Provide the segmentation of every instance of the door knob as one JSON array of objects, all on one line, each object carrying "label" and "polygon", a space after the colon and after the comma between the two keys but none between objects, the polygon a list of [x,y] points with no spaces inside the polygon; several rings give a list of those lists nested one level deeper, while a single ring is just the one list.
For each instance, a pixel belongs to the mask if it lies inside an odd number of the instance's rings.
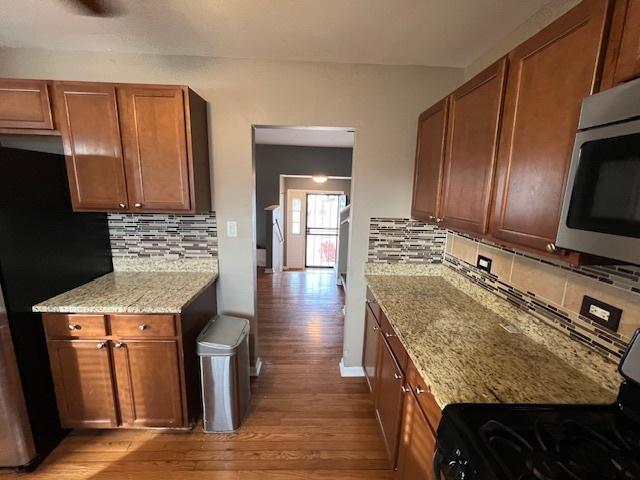
[{"label": "door knob", "polygon": [[100,342],[96,344],[96,348],[98,349],[102,349],[106,347],[106,342],[102,341],[104,342]]},{"label": "door knob", "polygon": [[554,243],[550,243],[546,245],[546,248],[547,252],[552,253],[554,253],[556,250],[556,246]]}]

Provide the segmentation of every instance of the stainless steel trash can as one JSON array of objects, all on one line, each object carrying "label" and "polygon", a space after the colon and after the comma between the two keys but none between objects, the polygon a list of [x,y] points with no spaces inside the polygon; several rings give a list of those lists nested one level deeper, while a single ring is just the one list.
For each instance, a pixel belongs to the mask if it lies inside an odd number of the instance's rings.
[{"label": "stainless steel trash can", "polygon": [[245,319],[221,315],[210,320],[197,339],[197,349],[200,360],[203,408],[203,431],[208,432],[226,432],[238,430],[248,410],[250,402],[250,374],[248,338],[249,328],[249,321]]}]

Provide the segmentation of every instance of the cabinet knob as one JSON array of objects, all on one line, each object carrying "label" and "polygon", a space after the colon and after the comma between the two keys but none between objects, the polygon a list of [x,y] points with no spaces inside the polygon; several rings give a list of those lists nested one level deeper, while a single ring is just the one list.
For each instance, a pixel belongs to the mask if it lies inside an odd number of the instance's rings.
[{"label": "cabinet knob", "polygon": [[146,324],[143,324],[139,325],[138,329],[141,331],[143,331],[147,329],[147,325]]},{"label": "cabinet knob", "polygon": [[80,325],[74,324],[68,324],[68,329],[71,331],[73,331],[77,329],[80,329]]},{"label": "cabinet knob", "polygon": [[546,245],[546,248],[547,252],[552,253],[554,253],[556,250],[556,246],[554,243],[550,243]]},{"label": "cabinet knob", "polygon": [[443,218],[436,217],[435,220],[436,223],[441,223],[443,220]]},{"label": "cabinet knob", "polygon": [[402,384],[401,389],[403,393],[408,393],[409,391],[409,390],[404,384],[403,386]]},{"label": "cabinet knob", "polygon": [[379,329],[379,327],[378,326],[374,326],[373,329],[373,331],[378,331]]},{"label": "cabinet knob", "polygon": [[140,203],[136,203],[133,205],[137,208],[141,208],[143,205]]},{"label": "cabinet knob", "polygon": [[395,373],[394,374],[394,378],[398,380],[403,378],[401,374]]},{"label": "cabinet knob", "polygon": [[391,333],[387,332],[384,333],[384,334],[386,338],[394,337],[395,335]]},{"label": "cabinet knob", "polygon": [[431,215],[429,215],[428,218],[430,220],[435,220],[436,218],[435,216]]},{"label": "cabinet knob", "polygon": [[420,388],[422,387],[417,386],[415,389],[415,391],[416,395],[420,395],[426,392],[427,390]]},{"label": "cabinet knob", "polygon": [[122,348],[124,345],[124,343],[120,341],[119,341],[115,343],[115,348]]},{"label": "cabinet knob", "polygon": [[106,342],[102,341],[104,342],[100,342],[96,344],[96,348],[98,349],[102,349],[106,347]]},{"label": "cabinet knob", "polygon": [[119,203],[119,207],[122,209],[126,208],[126,204],[124,203]]}]

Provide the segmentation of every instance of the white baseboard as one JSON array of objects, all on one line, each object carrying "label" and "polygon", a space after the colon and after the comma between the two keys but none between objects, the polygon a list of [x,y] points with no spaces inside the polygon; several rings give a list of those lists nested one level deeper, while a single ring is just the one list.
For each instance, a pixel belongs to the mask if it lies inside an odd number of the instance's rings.
[{"label": "white baseboard", "polygon": [[256,358],[256,363],[255,367],[250,367],[250,376],[257,377],[259,376],[262,366],[262,361],[260,357]]},{"label": "white baseboard", "polygon": [[364,377],[364,370],[362,366],[348,367],[344,366],[344,360],[342,357],[339,364],[340,366],[340,371],[341,377]]}]

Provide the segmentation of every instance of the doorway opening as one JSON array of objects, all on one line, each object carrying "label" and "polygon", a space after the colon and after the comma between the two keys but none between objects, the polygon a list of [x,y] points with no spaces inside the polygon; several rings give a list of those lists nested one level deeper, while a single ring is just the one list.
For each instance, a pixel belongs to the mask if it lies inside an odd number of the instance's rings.
[{"label": "doorway opening", "polygon": [[336,284],[343,286],[346,274],[350,229],[351,168],[353,151],[354,133],[352,129],[327,127],[289,127],[255,126],[254,131],[254,154],[256,178],[256,227],[257,265],[260,273],[275,274],[292,271],[333,273]]}]

